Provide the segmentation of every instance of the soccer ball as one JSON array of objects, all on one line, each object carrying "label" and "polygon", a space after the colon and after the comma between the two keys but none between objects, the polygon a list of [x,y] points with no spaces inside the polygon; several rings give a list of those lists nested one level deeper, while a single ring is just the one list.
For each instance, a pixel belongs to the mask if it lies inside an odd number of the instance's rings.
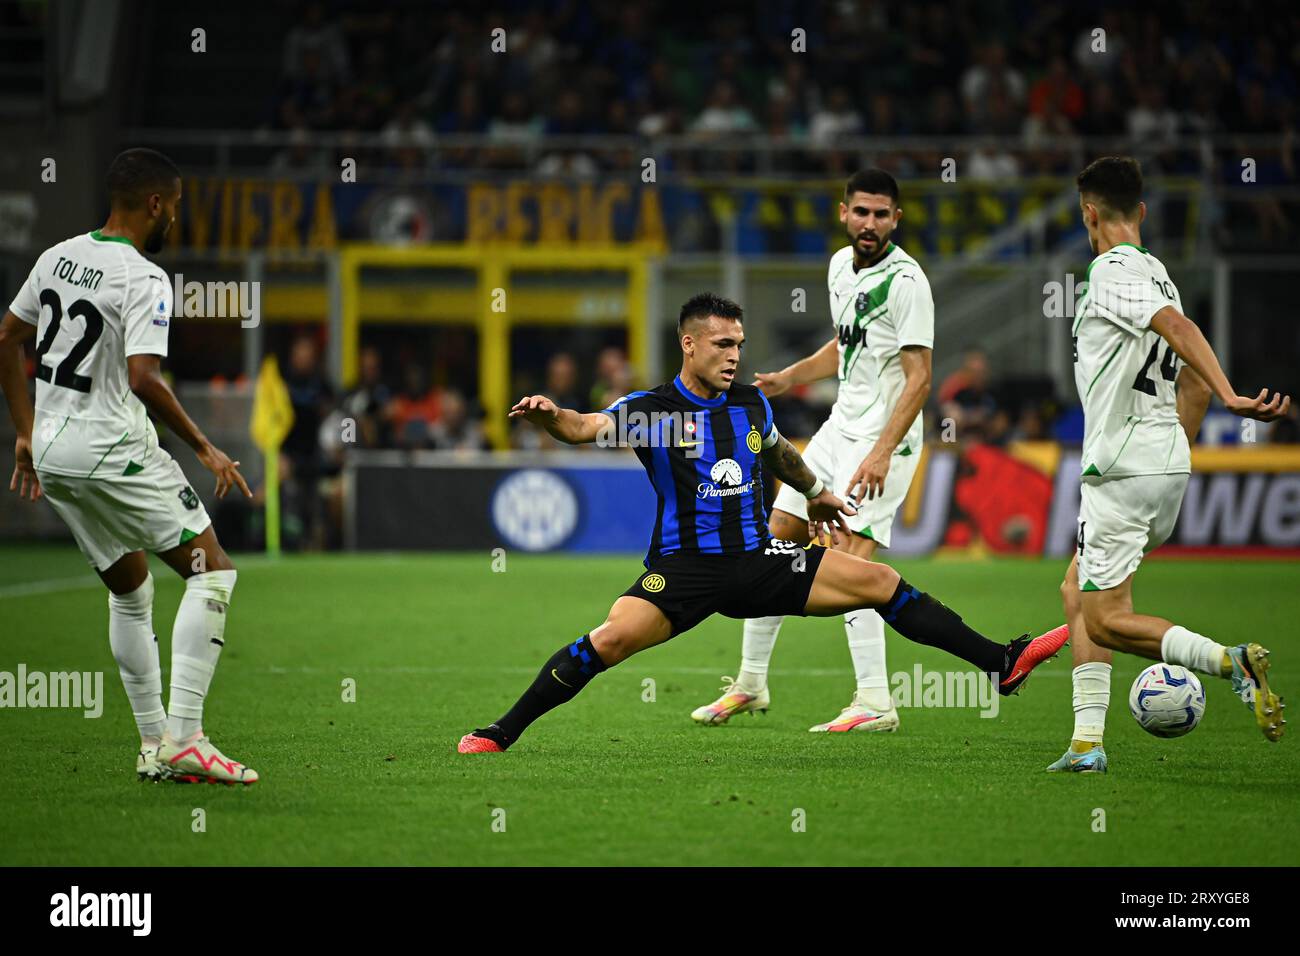
[{"label": "soccer ball", "polygon": [[1148,668],[1138,675],[1131,688],[1129,698],[1130,710],[1134,718],[1143,729],[1155,736],[1165,738],[1180,737],[1192,731],[1201,720],[1205,707],[1205,693],[1197,675],[1178,665],[1159,663]]}]

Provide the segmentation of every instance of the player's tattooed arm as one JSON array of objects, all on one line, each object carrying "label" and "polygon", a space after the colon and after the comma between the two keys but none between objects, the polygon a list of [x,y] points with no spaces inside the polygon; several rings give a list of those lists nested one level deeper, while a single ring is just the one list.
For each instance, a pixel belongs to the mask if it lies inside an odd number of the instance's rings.
[{"label": "player's tattooed arm", "polygon": [[762,452],[763,460],[775,476],[801,493],[806,495],[819,485],[819,493],[809,498],[807,508],[810,538],[816,540],[826,533],[835,544],[839,543],[841,533],[850,533],[841,515],[854,513],[827,487],[823,486],[804,461],[796,448],[783,436],[778,436],[776,443]]},{"label": "player's tattooed arm", "polygon": [[780,436],[775,444],[763,451],[763,461],[775,476],[801,493],[805,493],[811,489],[817,481],[816,477],[804,461],[798,451],[784,436]]},{"label": "player's tattooed arm", "polygon": [[523,397],[509,412],[508,418],[520,418],[544,428],[552,437],[567,444],[581,444],[594,442],[609,428],[611,419],[603,413],[582,414],[570,409],[561,408],[543,394]]}]

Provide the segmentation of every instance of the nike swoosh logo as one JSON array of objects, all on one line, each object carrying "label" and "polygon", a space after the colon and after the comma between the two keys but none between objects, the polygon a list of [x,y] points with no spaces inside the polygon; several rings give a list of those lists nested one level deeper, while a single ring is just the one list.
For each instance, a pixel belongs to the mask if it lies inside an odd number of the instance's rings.
[{"label": "nike swoosh logo", "polygon": [[687,441],[678,441],[678,447],[694,447],[701,444],[701,441],[685,442]]},{"label": "nike swoosh logo", "polygon": [[563,685],[572,689],[573,685],[568,684],[561,679],[558,675],[555,668],[552,668],[551,674],[555,679]]}]

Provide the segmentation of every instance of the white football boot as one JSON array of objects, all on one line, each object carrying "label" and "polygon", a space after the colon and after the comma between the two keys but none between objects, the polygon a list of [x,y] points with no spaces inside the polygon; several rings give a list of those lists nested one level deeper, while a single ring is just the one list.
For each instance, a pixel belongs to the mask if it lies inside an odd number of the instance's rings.
[{"label": "white football boot", "polygon": [[160,778],[161,769],[157,759],[161,744],[146,745],[142,742],[137,757],[137,763],[136,768],[138,779],[142,781],[156,781]]},{"label": "white football boot", "polygon": [[720,725],[726,723],[732,716],[743,713],[766,712],[770,704],[770,695],[766,685],[756,694],[741,690],[733,677],[723,676],[722,696],[710,704],[699,707],[690,714],[693,721],[705,725]]},{"label": "white football boot", "polygon": [[251,785],[259,780],[257,772],[222,754],[210,741],[207,736],[201,733],[183,742],[179,742],[166,733],[157,756],[161,779],[184,783],[214,783]]},{"label": "white football boot", "polygon": [[808,729],[813,733],[858,732],[895,732],[899,728],[900,722],[896,707],[891,705],[888,710],[877,710],[867,706],[864,701],[862,691],[856,691],[850,705],[844,708],[838,717],[829,722],[816,725]]}]

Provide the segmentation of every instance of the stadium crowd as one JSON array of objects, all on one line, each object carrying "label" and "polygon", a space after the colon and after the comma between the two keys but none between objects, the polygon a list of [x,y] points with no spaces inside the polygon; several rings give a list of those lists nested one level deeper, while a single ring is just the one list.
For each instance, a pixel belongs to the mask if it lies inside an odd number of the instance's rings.
[{"label": "stadium crowd", "polygon": [[[1140,154],[1154,172],[1191,172],[1217,166],[1223,177],[1235,173],[1226,157],[1206,156],[1206,146],[1173,148],[1180,137],[1286,135],[1285,145],[1255,155],[1260,182],[1296,183],[1295,111],[1300,59],[1300,7],[1247,2],[1156,7],[1116,3],[799,3],[770,0],[713,3],[705,20],[689,4],[592,0],[486,7],[314,0],[303,5],[284,41],[281,87],[269,109],[268,125],[290,131],[366,131],[379,133],[389,163],[402,168],[525,169],[544,175],[591,176],[627,168],[625,155],[580,145],[535,148],[545,137],[614,134],[654,138],[673,133],[701,143],[764,143],[783,171],[841,174],[856,162],[847,152],[808,150],[853,137],[987,135],[970,149],[968,174],[981,180],[1069,171],[1070,143],[1078,137],[1108,137]],[[767,166],[743,154],[683,150],[672,154],[673,163],[737,172]],[[491,144],[483,149],[434,148],[448,134],[480,134]],[[923,150],[894,154],[901,174],[909,163],[934,168]],[[313,153],[289,149],[283,163],[310,163]],[[493,30],[501,28],[507,56],[492,47]]]}]

